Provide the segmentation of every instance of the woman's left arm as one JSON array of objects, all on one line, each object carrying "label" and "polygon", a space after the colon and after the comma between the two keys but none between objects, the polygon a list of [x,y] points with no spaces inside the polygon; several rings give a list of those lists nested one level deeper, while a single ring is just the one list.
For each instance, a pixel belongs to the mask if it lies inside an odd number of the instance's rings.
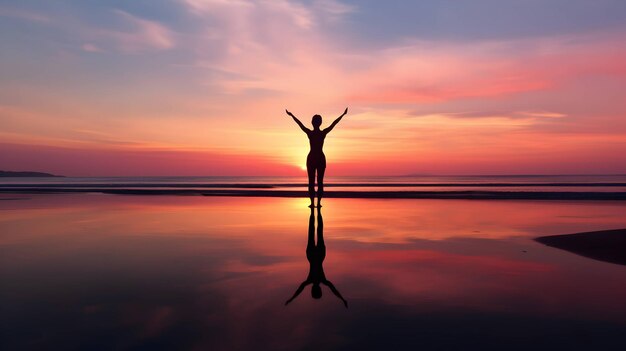
[{"label": "woman's left arm", "polygon": [[326,280],[325,280],[321,282],[328,286],[335,296],[339,298],[343,302],[345,307],[348,308],[348,303],[343,297],[340,293],[330,281]]},{"label": "woman's left arm", "polygon": [[346,108],[342,115],[337,118],[331,125],[323,130],[325,134],[326,133],[329,133],[340,121],[347,113],[348,112],[348,108]]}]

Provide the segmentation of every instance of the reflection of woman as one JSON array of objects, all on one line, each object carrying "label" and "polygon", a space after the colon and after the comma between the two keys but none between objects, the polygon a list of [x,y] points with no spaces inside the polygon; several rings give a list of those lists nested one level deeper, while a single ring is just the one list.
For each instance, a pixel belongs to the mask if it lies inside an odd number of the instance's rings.
[{"label": "reflection of woman", "polygon": [[313,298],[318,299],[322,298],[322,290],[320,284],[328,286],[335,296],[342,300],[347,309],[348,303],[330,281],[326,279],[323,269],[323,262],[325,258],[326,252],[323,236],[323,221],[321,213],[321,209],[318,209],[317,246],[314,239],[315,225],[314,212],[312,208],[309,220],[308,240],[307,244],[306,255],[310,265],[309,272],[306,280],[302,282],[292,297],[285,302],[285,306],[293,300],[302,292],[307,285],[312,284],[311,289],[311,294]]},{"label": "reflection of woman", "polygon": [[347,114],[348,109],[346,108],[343,114],[336,119],[330,126],[322,130],[320,128],[322,121],[322,117],[319,115],[314,115],[312,118],[313,131],[307,128],[290,112],[286,110],[287,114],[292,117],[302,130],[307,134],[310,144],[310,151],[307,157],[308,189],[311,202],[310,207],[314,207],[314,201],[315,191],[314,186],[317,171],[318,197],[318,206],[321,207],[321,200],[323,193],[323,181],[326,164],[326,159],[322,149],[326,135],[336,126],[345,114]]}]

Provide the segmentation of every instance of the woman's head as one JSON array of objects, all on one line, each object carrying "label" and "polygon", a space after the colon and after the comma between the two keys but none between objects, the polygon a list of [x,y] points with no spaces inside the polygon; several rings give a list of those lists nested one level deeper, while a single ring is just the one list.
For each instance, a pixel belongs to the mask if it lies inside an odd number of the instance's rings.
[{"label": "woman's head", "polygon": [[311,287],[311,294],[314,299],[320,299],[322,296],[322,290],[320,285],[318,284],[313,284]]},{"label": "woman's head", "polygon": [[312,117],[312,124],[315,128],[319,128],[321,126],[322,122],[322,117],[319,115],[317,114]]}]

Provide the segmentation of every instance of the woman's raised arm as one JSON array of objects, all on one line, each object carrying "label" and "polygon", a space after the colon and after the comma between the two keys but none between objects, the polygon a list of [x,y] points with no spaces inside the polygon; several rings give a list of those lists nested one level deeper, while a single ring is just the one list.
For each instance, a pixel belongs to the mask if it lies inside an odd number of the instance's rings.
[{"label": "woman's raised arm", "polygon": [[335,296],[339,298],[343,303],[346,308],[348,308],[348,302],[343,297],[340,293],[330,281],[326,280],[325,280],[321,282],[328,286]]},{"label": "woman's raised arm", "polygon": [[348,111],[348,108],[346,108],[342,115],[335,119],[331,125],[323,130],[325,132],[323,133],[328,133],[339,123],[342,118],[342,117],[346,115]]},{"label": "woman's raised arm", "polygon": [[292,297],[285,302],[285,305],[287,305],[292,301],[303,291],[306,286],[307,285],[311,283],[307,280],[303,282],[302,282],[295,292]]},{"label": "woman's raised arm", "polygon": [[308,134],[311,131],[303,125],[301,121],[296,118],[291,112],[286,109],[286,113],[293,118],[293,119],[304,132]]}]

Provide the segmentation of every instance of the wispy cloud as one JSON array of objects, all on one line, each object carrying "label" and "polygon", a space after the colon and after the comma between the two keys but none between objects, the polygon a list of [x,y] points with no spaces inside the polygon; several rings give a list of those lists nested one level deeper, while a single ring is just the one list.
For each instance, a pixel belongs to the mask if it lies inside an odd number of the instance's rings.
[{"label": "wispy cloud", "polygon": [[49,17],[43,14],[36,12],[12,8],[4,8],[0,7],[0,17],[6,17],[19,19],[28,21],[33,22],[43,23],[47,23],[51,21]]},{"label": "wispy cloud", "polygon": [[93,47],[108,46],[113,49],[128,53],[132,53],[146,51],[155,51],[171,49],[175,46],[174,35],[172,31],[164,25],[158,22],[141,18],[121,10],[114,10],[114,14],[121,19],[130,28],[126,31],[106,28],[88,28],[84,34],[87,38],[91,39],[96,42],[103,42],[99,45],[95,44],[91,44]]},{"label": "wispy cloud", "polygon": [[216,0],[182,0],[183,4],[192,12],[200,16],[207,16],[216,19],[220,19],[232,21],[232,27],[226,29],[238,28],[241,31],[246,31],[247,28],[251,28],[271,25],[273,20],[281,20],[280,25],[294,25],[303,29],[307,29],[314,25],[315,20],[311,11],[303,5],[285,0],[265,1],[256,1],[236,0],[232,1]]},{"label": "wispy cloud", "polygon": [[541,119],[546,118],[550,119],[567,117],[567,115],[562,113],[545,111],[524,111],[502,110],[480,110],[476,111],[448,112],[442,112],[426,113],[423,111],[416,111],[408,112],[408,114],[417,117],[428,117],[434,115],[439,115],[451,118],[464,118],[468,119],[485,118],[501,118],[520,119],[537,118]]},{"label": "wispy cloud", "polygon": [[335,1],[317,1],[307,6],[284,1],[264,2],[201,0],[184,0],[185,7],[205,23],[203,34],[195,38],[197,66],[230,74],[210,75],[206,82],[220,91],[237,94],[251,90],[283,92],[283,96],[314,98],[319,101],[345,100],[362,104],[409,104],[432,103],[471,98],[491,98],[558,88],[569,81],[600,74],[625,75],[626,71],[622,58],[626,56],[626,48],[615,45],[622,32],[606,32],[560,35],[541,38],[521,38],[510,40],[486,40],[463,43],[406,39],[401,43],[394,42],[381,49],[347,47],[334,38],[332,30],[318,25],[321,19],[330,14],[347,17],[358,9]]},{"label": "wispy cloud", "polygon": [[103,50],[99,48],[99,47],[92,43],[86,43],[82,45],[82,49],[87,52],[102,52]]},{"label": "wispy cloud", "polygon": [[0,16],[20,19],[41,24],[64,31],[69,34],[67,39],[78,39],[84,42],[80,47],[84,51],[91,52],[116,51],[126,53],[135,53],[149,51],[158,51],[172,49],[175,45],[174,33],[165,25],[156,21],[139,17],[122,10],[115,9],[108,13],[110,26],[97,26],[81,19],[58,14],[54,16],[50,16],[31,11],[11,8],[0,8]]},{"label": "wispy cloud", "polygon": [[342,18],[347,15],[356,11],[357,9],[355,6],[346,4],[335,0],[314,0],[313,3],[313,7],[318,11],[323,14],[327,16],[331,16],[333,20],[337,20]]},{"label": "wispy cloud", "polygon": [[[201,24],[202,31],[195,36],[193,45],[196,53],[196,60],[203,69],[209,67],[220,72],[231,72],[230,76],[210,76],[207,82],[222,91],[233,93],[244,93],[250,90],[279,91],[292,94],[316,92],[320,95],[325,93],[317,88],[326,80],[330,80],[335,74],[334,69],[328,66],[332,43],[328,38],[324,28],[319,25],[325,16],[344,16],[353,9],[334,1],[316,2],[309,6],[298,3],[285,1],[237,1],[231,2],[211,0],[186,0],[182,2]],[[335,91],[329,86],[330,94]]]}]

